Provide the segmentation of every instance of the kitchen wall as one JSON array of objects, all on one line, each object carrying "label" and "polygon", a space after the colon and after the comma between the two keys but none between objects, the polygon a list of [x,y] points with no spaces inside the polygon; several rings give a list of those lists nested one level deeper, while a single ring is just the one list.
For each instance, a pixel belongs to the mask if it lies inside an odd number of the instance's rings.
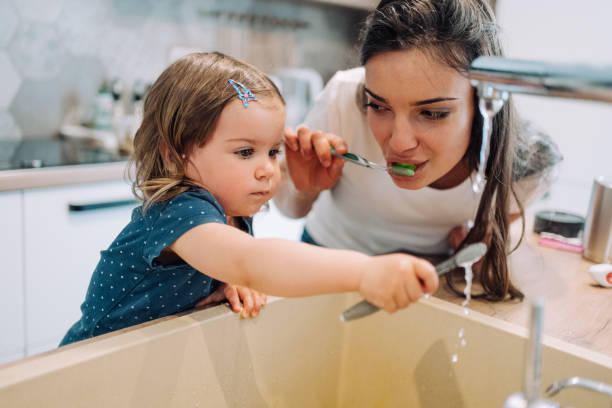
[{"label": "kitchen wall", "polygon": [[[310,67],[316,69],[326,81],[336,70],[356,64],[355,41],[358,23],[366,11],[305,1],[255,0],[0,0],[0,141],[27,138],[51,137],[57,130],[70,107],[81,106],[83,116],[91,115],[97,90],[104,79],[120,78],[129,90],[137,80],[152,82],[176,55],[191,49],[209,51],[218,50],[246,60],[269,72],[280,67]],[[0,160],[7,160],[12,152],[2,148]]]}]

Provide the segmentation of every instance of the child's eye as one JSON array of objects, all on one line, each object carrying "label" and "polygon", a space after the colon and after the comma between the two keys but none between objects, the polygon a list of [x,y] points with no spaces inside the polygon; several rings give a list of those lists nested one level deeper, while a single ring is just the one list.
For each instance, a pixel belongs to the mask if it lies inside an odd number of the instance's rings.
[{"label": "child's eye", "polygon": [[248,158],[253,155],[254,151],[254,149],[252,148],[243,148],[234,153],[238,155],[242,158]]},{"label": "child's eye", "polygon": [[281,149],[280,148],[276,148],[269,151],[269,157],[275,158],[275,157],[281,153]]},{"label": "child's eye", "polygon": [[430,120],[438,120],[443,119],[448,116],[450,112],[446,111],[434,111],[424,110],[420,113],[425,117]]}]

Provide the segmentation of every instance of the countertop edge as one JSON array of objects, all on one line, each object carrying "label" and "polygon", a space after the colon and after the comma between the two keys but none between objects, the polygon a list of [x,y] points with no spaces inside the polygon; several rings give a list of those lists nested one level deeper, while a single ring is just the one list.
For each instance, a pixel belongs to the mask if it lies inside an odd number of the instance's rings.
[{"label": "countertop edge", "polygon": [[39,188],[96,182],[128,180],[127,168],[128,162],[124,161],[107,163],[71,165],[31,169],[4,170],[0,172],[0,192],[15,191],[35,188]]}]

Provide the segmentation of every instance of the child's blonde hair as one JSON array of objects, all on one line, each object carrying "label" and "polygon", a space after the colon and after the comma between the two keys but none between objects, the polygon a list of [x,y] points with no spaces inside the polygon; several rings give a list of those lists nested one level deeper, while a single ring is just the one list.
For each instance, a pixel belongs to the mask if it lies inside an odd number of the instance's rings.
[{"label": "child's blonde hair", "polygon": [[167,200],[187,190],[193,184],[185,177],[185,167],[186,159],[193,148],[202,147],[208,139],[223,109],[230,101],[238,99],[238,93],[227,80],[231,79],[241,83],[259,98],[272,96],[278,98],[284,105],[284,100],[274,83],[258,68],[232,57],[217,52],[188,54],[170,65],[157,79],[148,93],[144,103],[143,121],[134,138],[134,151],[131,162],[135,169],[132,189],[134,194],[145,202],[145,208],[154,202]]}]

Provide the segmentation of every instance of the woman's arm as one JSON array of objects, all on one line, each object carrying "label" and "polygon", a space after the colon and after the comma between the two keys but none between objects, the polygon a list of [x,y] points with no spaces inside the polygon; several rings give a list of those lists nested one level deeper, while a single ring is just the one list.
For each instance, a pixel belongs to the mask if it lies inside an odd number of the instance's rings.
[{"label": "woman's arm", "polygon": [[235,228],[223,224],[207,223],[191,229],[176,240],[170,247],[174,251],[191,266],[211,277],[226,282],[249,287],[271,295],[289,297],[298,297],[322,294],[358,291],[369,301],[379,307],[392,312],[417,300],[425,293],[433,293],[438,286],[438,278],[432,265],[427,261],[404,254],[395,254],[372,257],[354,251],[330,249],[282,239],[257,239]]}]

